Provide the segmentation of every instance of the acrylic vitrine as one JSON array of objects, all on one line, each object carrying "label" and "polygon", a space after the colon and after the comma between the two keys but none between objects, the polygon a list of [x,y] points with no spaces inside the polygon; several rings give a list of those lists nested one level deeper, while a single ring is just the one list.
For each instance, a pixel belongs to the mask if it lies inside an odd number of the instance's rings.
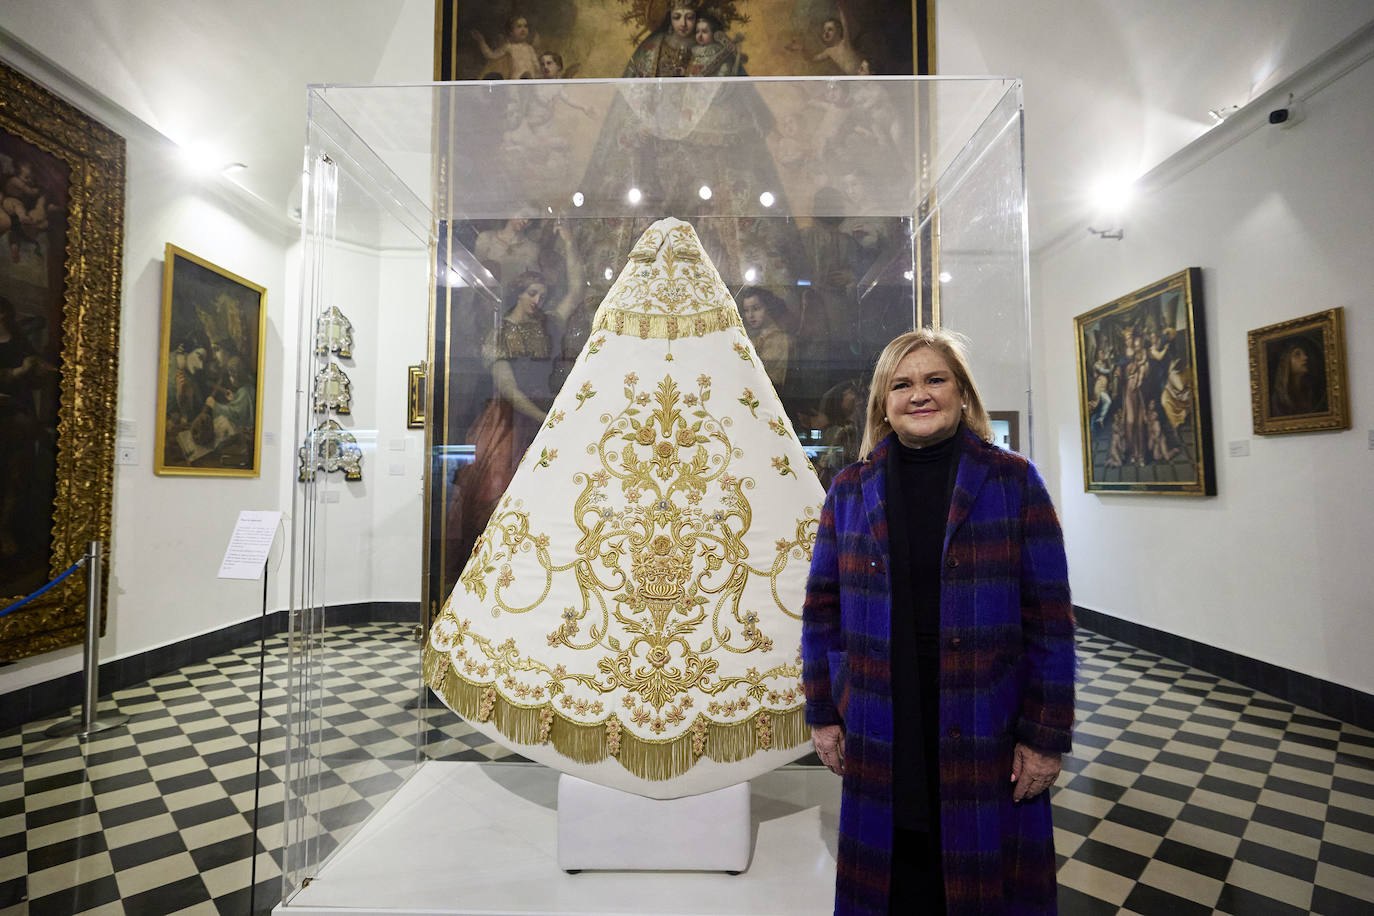
[{"label": "acrylic vitrine", "polygon": [[[973,369],[1004,442],[1030,449],[1029,327],[1021,88],[1014,79],[875,78],[481,82],[398,86],[315,86],[309,92],[294,445],[300,450],[294,542],[285,788],[284,911],[538,910],[647,911],[644,900],[683,879],[640,875],[613,894],[591,881],[577,885],[551,865],[553,786],[548,772],[465,727],[421,682],[421,640],[458,578],[505,479],[490,449],[519,456],[589,335],[591,317],[645,226],[665,215],[690,221],[733,295],[763,290],[766,307],[746,325],[754,339],[795,431],[822,482],[857,457],[867,385],[876,352],[897,333],[932,322],[969,335]],[[533,282],[566,313],[558,332],[523,342],[548,368],[513,381],[494,372],[491,346],[508,311]],[[773,831],[759,827],[752,871],[773,888],[770,906],[817,906],[815,897],[787,902],[807,884],[767,851]],[[348,354],[316,344],[318,326],[337,330],[342,315],[352,331]],[[463,763],[468,782],[448,789],[431,785],[435,763]],[[318,378],[337,388],[348,378],[348,413],[316,395]],[[825,885],[825,843],[818,859],[795,867]],[[766,810],[801,811],[806,799],[792,798]]]}]

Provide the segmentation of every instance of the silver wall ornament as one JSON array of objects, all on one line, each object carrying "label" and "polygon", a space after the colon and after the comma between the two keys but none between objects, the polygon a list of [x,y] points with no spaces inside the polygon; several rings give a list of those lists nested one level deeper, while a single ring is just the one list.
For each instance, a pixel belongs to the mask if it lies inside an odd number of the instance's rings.
[{"label": "silver wall ornament", "polygon": [[317,353],[322,355],[331,352],[336,354],[341,358],[352,358],[353,328],[351,323],[337,307],[330,307],[317,319],[315,343]]},{"label": "silver wall ornament", "polygon": [[362,453],[353,435],[339,425],[337,421],[331,418],[323,422],[311,432],[309,441],[299,449],[299,481],[304,482],[313,480],[316,471],[333,472],[342,471],[347,481],[357,481],[362,479],[361,463]]},{"label": "silver wall ornament", "polygon": [[313,408],[315,412],[325,412],[332,409],[340,414],[349,414],[351,410],[351,380],[337,364],[331,362],[315,376],[313,392]]}]

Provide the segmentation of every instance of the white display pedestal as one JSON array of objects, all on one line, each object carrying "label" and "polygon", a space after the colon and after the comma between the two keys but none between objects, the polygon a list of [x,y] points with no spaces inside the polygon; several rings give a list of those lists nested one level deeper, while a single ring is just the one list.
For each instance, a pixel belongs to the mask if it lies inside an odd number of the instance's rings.
[{"label": "white display pedestal", "polygon": [[825,916],[833,911],[840,780],[823,768],[785,767],[750,782],[752,855],[747,872],[734,876],[718,872],[587,871],[570,876],[558,866],[556,803],[559,773],[531,764],[427,762],[331,856],[304,889],[273,911],[281,916],[413,916],[439,914],[625,914],[667,916]]},{"label": "white display pedestal", "polygon": [[558,781],[558,865],[566,871],[598,870],[684,870],[742,872],[748,867],[751,848],[750,785],[744,782],[708,793],[671,799],[650,799],[563,774]]}]

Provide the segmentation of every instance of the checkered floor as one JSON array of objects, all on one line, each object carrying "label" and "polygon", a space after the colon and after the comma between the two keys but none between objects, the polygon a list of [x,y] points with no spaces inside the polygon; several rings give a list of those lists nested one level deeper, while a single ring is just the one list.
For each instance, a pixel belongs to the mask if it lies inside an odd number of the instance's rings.
[{"label": "checkered floor", "polygon": [[[1079,720],[1072,754],[1053,795],[1062,913],[1373,913],[1374,899],[1374,735],[1086,631],[1080,631]],[[48,719],[0,735],[0,916],[91,913],[244,913],[267,911],[280,898],[285,694],[285,640],[277,637],[268,646],[261,774],[255,771],[260,650],[254,645],[117,693],[114,703],[134,717],[128,726],[86,743],[44,737]],[[327,641],[323,745],[326,754],[318,788],[321,859],[385,800],[415,756],[414,648],[404,624],[377,624],[332,631]],[[423,738],[427,756],[454,760],[520,759],[471,731],[446,710],[430,710]],[[256,781],[260,833],[251,833]]]}]

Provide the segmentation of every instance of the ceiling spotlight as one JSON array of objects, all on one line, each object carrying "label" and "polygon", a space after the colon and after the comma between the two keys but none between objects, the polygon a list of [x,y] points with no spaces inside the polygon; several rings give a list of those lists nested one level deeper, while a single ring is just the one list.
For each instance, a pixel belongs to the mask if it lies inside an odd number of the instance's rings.
[{"label": "ceiling spotlight", "polygon": [[703,200],[710,200],[712,196],[712,189],[708,186],[704,185],[699,188],[698,193],[699,197]]},{"label": "ceiling spotlight", "polygon": [[1133,181],[1121,178],[1099,180],[1093,191],[1094,208],[1097,212],[1106,216],[1117,216],[1127,207],[1134,195],[1134,185]]},{"label": "ceiling spotlight", "polygon": [[609,281],[613,278],[613,272],[612,268],[608,267],[604,269],[604,278]]},{"label": "ceiling spotlight", "polygon": [[585,201],[585,198],[582,192],[578,191],[572,195],[572,202],[575,207],[582,207]]},{"label": "ceiling spotlight", "polygon": [[630,204],[638,204],[642,199],[643,195],[640,189],[632,187],[628,190],[627,197]]},{"label": "ceiling spotlight", "polygon": [[755,268],[749,266],[744,273],[744,277],[747,282],[752,283],[757,279],[757,272]]},{"label": "ceiling spotlight", "polygon": [[775,202],[775,197],[773,193],[769,191],[765,191],[760,194],[759,200],[762,206],[767,207],[771,207]]},{"label": "ceiling spotlight", "polygon": [[942,283],[949,283],[952,279],[952,275],[947,271],[941,271],[938,276],[939,281]]}]

